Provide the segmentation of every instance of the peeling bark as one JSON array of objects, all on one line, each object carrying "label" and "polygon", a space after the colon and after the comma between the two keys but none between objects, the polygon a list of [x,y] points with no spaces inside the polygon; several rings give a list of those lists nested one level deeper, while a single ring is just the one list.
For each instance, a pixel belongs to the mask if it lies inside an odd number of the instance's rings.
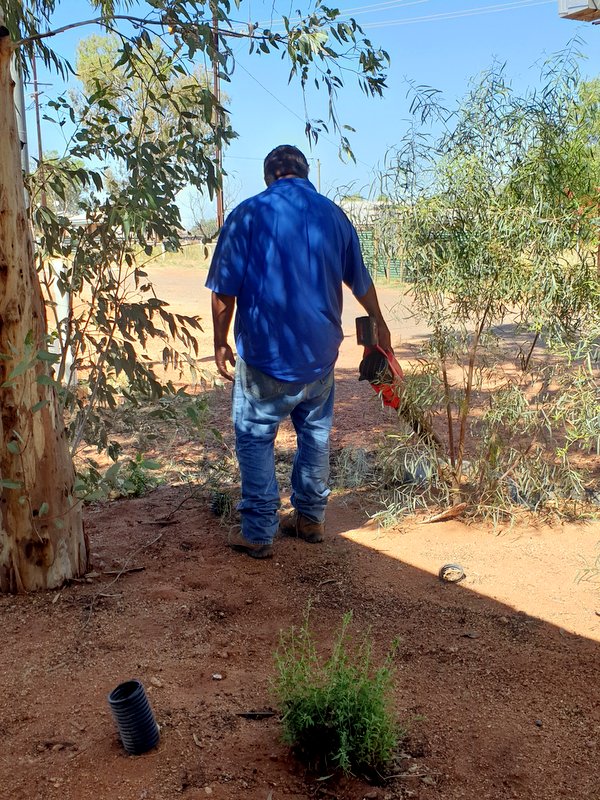
[{"label": "peeling bark", "polygon": [[[87,566],[87,549],[80,506],[72,496],[75,477],[64,426],[53,387],[39,384],[37,378],[49,372],[46,364],[39,360],[22,374],[3,385],[23,358],[27,340],[32,342],[34,350],[45,350],[46,319],[43,298],[35,267],[32,238],[25,207],[18,135],[13,100],[14,85],[10,73],[12,46],[7,30],[0,27],[0,213],[0,481],[15,483],[21,488],[9,488],[0,482],[0,592],[17,592],[57,587],[67,579],[83,574]],[[44,407],[36,411],[31,409],[45,401]]]}]

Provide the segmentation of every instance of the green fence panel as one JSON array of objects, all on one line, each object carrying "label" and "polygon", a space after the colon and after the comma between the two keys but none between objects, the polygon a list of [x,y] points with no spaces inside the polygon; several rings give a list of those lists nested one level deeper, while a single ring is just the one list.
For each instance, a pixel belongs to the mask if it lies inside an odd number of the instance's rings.
[{"label": "green fence panel", "polygon": [[394,258],[388,258],[378,247],[376,253],[376,240],[373,227],[361,226],[357,230],[360,246],[365,264],[369,272],[374,279],[387,277],[392,280],[408,279],[403,272],[403,265],[400,259]]}]

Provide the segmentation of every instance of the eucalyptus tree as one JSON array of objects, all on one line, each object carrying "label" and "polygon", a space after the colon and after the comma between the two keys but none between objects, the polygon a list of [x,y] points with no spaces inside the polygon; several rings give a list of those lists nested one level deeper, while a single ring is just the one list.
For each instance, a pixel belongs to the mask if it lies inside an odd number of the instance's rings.
[{"label": "eucalyptus tree", "polygon": [[[49,179],[56,172],[64,171],[67,175],[74,174],[79,170],[85,170],[84,160],[62,156],[57,150],[50,150],[43,153],[42,159],[34,159],[31,170],[34,176],[30,186],[46,189],[46,205],[58,214],[66,217],[77,215],[80,210],[80,202],[82,198],[82,187],[77,181],[65,181],[63,185],[59,186],[57,192],[47,187],[46,172]],[[30,201],[35,204],[41,201],[41,197],[34,196]]]},{"label": "eucalyptus tree", "polygon": [[[585,499],[584,479],[571,458],[576,448],[600,448],[600,385],[598,381],[598,337],[600,333],[600,284],[594,259],[599,239],[597,191],[597,149],[582,102],[577,57],[570,49],[546,63],[541,89],[520,94],[513,90],[502,66],[496,66],[475,80],[467,96],[453,110],[444,109],[430,90],[414,89],[415,122],[403,142],[388,156],[388,168],[383,177],[385,192],[394,200],[389,206],[412,281],[411,292],[416,312],[428,323],[431,333],[422,361],[417,365],[408,389],[444,421],[447,442],[434,483],[454,494],[491,513],[516,501],[532,507],[571,504]],[[512,333],[513,351],[507,350],[505,331]],[[540,360],[534,358],[543,343]]]},{"label": "eucalyptus tree", "polygon": [[[179,246],[180,218],[175,196],[188,184],[213,193],[221,179],[213,159],[216,146],[226,144],[235,134],[218,100],[203,81],[188,80],[198,57],[210,66],[216,63],[222,78],[227,79],[236,64],[231,42],[247,41],[250,51],[278,54],[289,62],[290,77],[298,79],[302,89],[315,81],[327,94],[330,128],[339,131],[342,150],[350,148],[336,115],[335,99],[348,70],[367,94],[378,95],[384,90],[387,55],[371,45],[354,22],[339,21],[337,12],[317,3],[296,22],[283,17],[281,34],[251,24],[243,31],[234,27],[230,2],[191,0],[94,0],[76,5],[76,18],[61,26],[55,21],[58,10],[75,7],[59,0],[0,0],[0,449],[0,592],[53,587],[87,569],[87,547],[59,394],[66,359],[50,355],[46,342],[46,314],[36,266],[59,256],[68,260],[62,289],[76,289],[86,281],[96,301],[86,324],[72,326],[70,347],[96,355],[90,367],[88,404],[100,400],[111,404],[111,375],[127,374],[130,385],[142,391],[158,391],[156,378],[145,362],[140,363],[133,344],[167,330],[192,346],[197,319],[173,315],[151,293],[135,304],[127,298],[130,279],[142,290],[148,281],[137,259],[158,237],[173,247]],[[127,181],[107,185],[105,172],[96,166],[79,167],[73,160],[43,177],[60,198],[68,183],[83,187],[85,225],[76,228],[49,208],[32,209],[38,241],[36,257],[24,196],[10,66],[14,57],[26,75],[32,57],[66,76],[71,68],[53,47],[64,30],[93,26],[118,37],[119,44],[113,68],[144,85],[144,114],[119,113],[121,98],[110,83],[100,82],[76,110],[66,94],[48,104],[57,122],[74,126],[68,159],[82,159],[86,165],[118,164]],[[71,435],[76,445],[89,418],[85,404],[76,410]],[[154,115],[164,112],[166,104],[171,112],[160,136],[147,135]],[[189,102],[189,92],[170,91],[180,78],[193,87],[194,103]],[[307,120],[307,134],[317,138],[321,124]]]},{"label": "eucalyptus tree", "polygon": [[[181,74],[175,70],[170,54],[158,36],[151,38],[142,51],[143,57],[136,66],[135,72],[131,74],[130,61],[123,62],[120,38],[114,34],[102,35],[94,34],[81,40],[77,46],[75,69],[82,90],[73,89],[70,94],[75,108],[86,109],[85,98],[96,96],[99,102],[109,90],[112,99],[113,109],[104,107],[104,111],[117,125],[120,117],[132,117],[132,128],[144,133],[145,138],[154,140],[167,138],[175,126],[175,118],[179,116],[182,110],[193,110],[200,104],[211,103],[210,87],[212,80],[202,65],[196,65],[189,73]],[[209,122],[198,119],[198,135],[206,135],[211,126]],[[226,102],[227,98],[221,97],[221,103]],[[173,102],[173,95],[178,99]]]}]

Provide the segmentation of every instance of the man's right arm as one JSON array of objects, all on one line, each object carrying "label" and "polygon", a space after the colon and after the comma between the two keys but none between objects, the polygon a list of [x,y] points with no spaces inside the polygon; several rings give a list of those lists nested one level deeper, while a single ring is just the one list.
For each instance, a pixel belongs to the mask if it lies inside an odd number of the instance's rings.
[{"label": "man's right arm", "polygon": [[352,291],[358,301],[371,317],[374,317],[377,323],[378,337],[378,345],[387,352],[393,352],[390,332],[381,312],[375,287],[371,278],[365,266],[361,251],[360,244],[357,232],[353,225],[348,221],[351,233],[349,245],[346,252],[346,261],[343,279]]},{"label": "man's right arm", "polygon": [[227,295],[213,291],[211,300],[214,336],[215,362],[220,375],[229,381],[233,381],[233,377],[228,370],[227,365],[235,366],[235,358],[228,342],[228,334],[235,307],[235,296]]}]

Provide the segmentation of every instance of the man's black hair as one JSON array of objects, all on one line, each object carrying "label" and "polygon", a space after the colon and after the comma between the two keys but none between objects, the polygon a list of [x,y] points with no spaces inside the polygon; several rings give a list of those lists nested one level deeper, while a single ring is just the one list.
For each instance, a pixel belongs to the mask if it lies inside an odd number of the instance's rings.
[{"label": "man's black hair", "polygon": [[264,161],[264,174],[265,182],[269,184],[281,177],[287,175],[293,175],[303,179],[307,178],[309,170],[309,166],[306,158],[302,152],[296,147],[291,145],[280,145],[271,151],[266,157]]}]

